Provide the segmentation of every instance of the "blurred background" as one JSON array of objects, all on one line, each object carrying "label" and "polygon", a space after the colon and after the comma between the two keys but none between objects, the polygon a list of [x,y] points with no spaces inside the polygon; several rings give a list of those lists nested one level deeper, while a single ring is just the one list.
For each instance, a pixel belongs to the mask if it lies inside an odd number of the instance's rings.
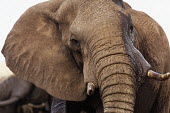
[{"label": "blurred background", "polygon": [[[2,48],[5,40],[8,34],[12,28],[14,24],[18,19],[28,8],[38,3],[43,2],[48,0],[0,0],[0,51],[1,51]],[[170,11],[169,0],[123,0],[128,3],[132,6],[133,10],[134,9],[145,12],[158,22],[163,28],[166,34],[170,41],[170,32],[168,32],[170,28]],[[0,62],[4,62],[5,60],[3,56],[0,52]]]}]

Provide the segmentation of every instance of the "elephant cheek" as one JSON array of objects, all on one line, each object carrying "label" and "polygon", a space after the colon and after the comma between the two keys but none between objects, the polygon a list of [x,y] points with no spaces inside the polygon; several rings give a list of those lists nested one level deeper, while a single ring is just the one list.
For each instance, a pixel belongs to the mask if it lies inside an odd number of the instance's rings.
[{"label": "elephant cheek", "polygon": [[88,85],[88,83],[93,83],[94,84],[94,88],[99,88],[98,85],[98,80],[96,79],[98,79],[95,75],[95,71],[94,73],[95,70],[93,66],[92,62],[90,62],[87,60],[85,60],[84,63],[83,69],[84,81],[86,84],[87,87]]}]

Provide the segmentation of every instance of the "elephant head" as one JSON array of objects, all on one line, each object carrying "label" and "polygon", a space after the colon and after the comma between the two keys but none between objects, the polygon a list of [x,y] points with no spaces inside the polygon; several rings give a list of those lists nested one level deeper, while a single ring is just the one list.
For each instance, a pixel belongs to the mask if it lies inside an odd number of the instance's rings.
[{"label": "elephant head", "polygon": [[137,85],[142,77],[145,76],[150,68],[150,66],[139,51],[134,47],[135,35],[132,22],[131,17],[122,6],[123,5],[122,1],[110,0],[51,0],[32,7],[25,12],[16,23],[8,36],[2,51],[6,59],[7,65],[18,77],[33,83],[37,86],[44,89],[53,96],[63,100],[80,101],[84,100],[87,96],[87,93],[92,95],[94,88],[99,88],[100,93],[104,108],[104,112],[124,112],[128,113],[134,111],[135,95],[137,89]]}]

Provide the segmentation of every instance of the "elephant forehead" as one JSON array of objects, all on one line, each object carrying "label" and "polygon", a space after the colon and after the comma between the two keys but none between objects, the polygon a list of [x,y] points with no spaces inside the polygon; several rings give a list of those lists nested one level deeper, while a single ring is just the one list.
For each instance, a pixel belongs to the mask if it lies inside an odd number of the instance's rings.
[{"label": "elephant forehead", "polygon": [[109,0],[110,1],[106,0],[90,0],[92,1],[88,1],[84,3],[84,1],[81,5],[77,6],[79,7],[78,10],[78,14],[82,15],[86,15],[84,17],[84,19],[87,18],[95,17],[98,18],[98,16],[114,15],[116,11],[117,12],[121,12],[125,14],[126,15],[128,15],[128,12],[122,8],[117,5],[113,2]]},{"label": "elephant forehead", "polygon": [[[124,21],[131,20],[129,19],[129,15],[124,9],[117,7],[119,6],[114,5],[114,3],[110,3],[111,4],[110,7],[107,7],[109,3],[105,3],[97,4],[94,8],[93,4],[92,6],[87,6],[86,9],[80,9],[70,28],[70,31],[74,33],[75,34],[83,33],[88,34],[91,32],[98,31],[98,29],[112,29],[121,30],[123,26],[122,27]],[[105,4],[107,5],[104,5]]]}]

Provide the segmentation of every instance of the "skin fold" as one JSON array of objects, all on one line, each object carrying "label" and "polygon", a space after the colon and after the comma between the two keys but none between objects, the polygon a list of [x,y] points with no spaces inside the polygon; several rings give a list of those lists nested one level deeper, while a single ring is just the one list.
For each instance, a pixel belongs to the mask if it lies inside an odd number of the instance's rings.
[{"label": "skin fold", "polygon": [[[25,81],[21,79],[17,79],[13,73],[6,67],[4,63],[1,63],[0,66],[1,67],[0,70],[0,112],[5,113],[28,113],[26,112],[33,113],[29,111],[31,110],[31,109],[37,112],[42,110],[42,113],[46,113],[45,110],[45,108],[46,104],[50,104],[49,103],[45,103],[49,101],[49,95],[43,90],[34,86],[33,84]],[[38,106],[42,103],[44,103],[45,104],[44,107]],[[32,109],[35,108],[37,109]]]},{"label": "skin fold", "polygon": [[[170,71],[169,62],[170,52],[167,38],[161,27],[150,17],[144,13],[134,10],[126,3],[121,0],[52,0],[38,4],[28,9],[20,18],[16,23],[6,39],[2,52],[5,57],[7,65],[17,77],[28,81],[45,90],[55,98],[52,105],[52,113],[81,113],[79,112],[94,113],[168,113],[170,109],[169,106],[169,83],[170,83],[169,79],[162,82],[146,77],[148,70],[152,69],[153,70],[160,73],[165,73]],[[79,108],[77,112],[73,110],[77,110],[75,106]]]}]

